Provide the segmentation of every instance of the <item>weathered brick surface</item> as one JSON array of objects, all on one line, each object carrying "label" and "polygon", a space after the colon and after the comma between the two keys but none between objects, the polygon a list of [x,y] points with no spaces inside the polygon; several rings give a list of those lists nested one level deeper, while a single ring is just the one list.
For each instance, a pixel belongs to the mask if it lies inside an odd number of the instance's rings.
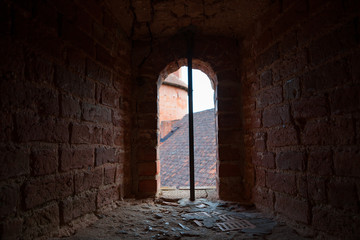
[{"label": "weathered brick surface", "polygon": [[306,157],[304,153],[302,152],[296,152],[291,151],[287,152],[280,152],[276,157],[276,165],[277,169],[288,170],[299,170],[301,171],[305,169],[305,161]]},{"label": "weathered brick surface", "polygon": [[97,168],[95,169],[76,173],[74,180],[76,182],[74,183],[75,189],[75,193],[79,193],[93,188],[98,188],[102,185],[103,179],[103,169],[101,168]]},{"label": "weathered brick surface", "polygon": [[64,147],[60,149],[60,167],[61,171],[67,171],[73,169],[80,169],[94,166],[94,150],[92,147],[72,148],[68,148]]},{"label": "weathered brick surface", "polygon": [[308,223],[310,219],[309,208],[309,203],[305,201],[292,198],[282,194],[276,194],[275,209],[275,210],[296,221],[298,221],[304,223]]},{"label": "weathered brick surface", "polygon": [[0,158],[1,160],[2,166],[0,169],[0,179],[2,180],[13,177],[29,174],[30,170],[30,156],[29,152],[25,149],[21,148],[15,148],[11,147],[9,148],[0,148],[2,153]]},{"label": "weathered brick surface", "polygon": [[331,150],[318,150],[314,151],[311,151],[309,155],[308,164],[308,169],[310,173],[316,174],[321,176],[326,175],[332,175],[333,164],[332,155],[333,157]]},{"label": "weathered brick surface", "polygon": [[0,187],[0,198],[1,202],[0,209],[0,219],[2,220],[6,217],[10,215],[15,215],[19,207],[20,195],[20,190],[19,186],[13,184],[11,185],[4,185]]},{"label": "weathered brick surface", "polygon": [[98,194],[96,204],[97,202],[97,207],[102,207],[114,201],[119,199],[119,189],[116,187],[109,187],[111,188],[101,189],[100,189]]},{"label": "weathered brick surface", "polygon": [[95,165],[97,166],[110,162],[110,163],[114,163],[119,161],[117,153],[115,148],[111,148],[99,147],[95,149]]},{"label": "weathered brick surface", "polygon": [[297,191],[296,180],[295,175],[287,173],[275,172],[267,172],[266,177],[266,186],[271,189],[275,191],[286,193],[294,195]]},{"label": "weathered brick surface", "polygon": [[31,162],[32,160],[31,166],[32,172],[35,176],[51,174],[56,172],[58,168],[58,153],[57,146],[46,146],[42,147],[36,147],[32,149],[31,154]]},{"label": "weathered brick surface", "polygon": [[63,175],[49,176],[35,179],[30,181],[26,183],[24,187],[25,203],[26,208],[29,209],[42,204],[48,201],[68,196],[74,193],[74,185],[73,178],[72,174],[61,174]]},{"label": "weathered brick surface", "polygon": [[[245,122],[244,127],[250,140],[244,141],[247,151],[247,159],[251,159],[255,169],[256,187],[253,191],[253,198],[256,205],[264,209],[286,216],[291,220],[321,232],[321,234],[343,238],[356,239],[356,231],[350,230],[356,223],[350,219],[359,219],[359,194],[357,180],[359,173],[359,133],[359,80],[359,40],[358,15],[359,4],[352,1],[282,1],[274,3],[254,24],[254,32],[245,38],[243,49],[245,57],[242,63],[242,69]],[[255,115],[256,111],[261,111],[261,124],[251,124],[248,116]],[[275,156],[275,167],[271,164],[266,164],[262,156],[266,156],[271,151]],[[275,206],[269,203],[268,193],[272,193]],[[251,88],[250,85],[257,85],[259,88]]]}]

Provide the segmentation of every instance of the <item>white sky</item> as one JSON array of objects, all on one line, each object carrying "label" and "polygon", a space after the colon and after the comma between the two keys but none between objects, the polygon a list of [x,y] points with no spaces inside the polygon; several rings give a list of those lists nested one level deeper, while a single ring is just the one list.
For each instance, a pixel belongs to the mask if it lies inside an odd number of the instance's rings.
[{"label": "white sky", "polygon": [[[209,109],[214,108],[214,90],[212,89],[210,80],[207,76],[206,74],[199,70],[195,69],[194,68],[192,73],[193,75],[193,112],[197,112]],[[185,66],[181,68],[181,74],[182,80],[186,83],[188,83],[188,72],[187,74],[188,68]]]}]

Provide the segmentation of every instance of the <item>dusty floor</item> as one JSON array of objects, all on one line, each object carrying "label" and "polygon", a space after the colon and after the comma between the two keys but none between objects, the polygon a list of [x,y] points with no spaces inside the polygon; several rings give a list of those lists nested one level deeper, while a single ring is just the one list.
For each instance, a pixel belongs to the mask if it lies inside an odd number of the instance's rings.
[{"label": "dusty floor", "polygon": [[[98,216],[99,220],[85,229],[81,229],[73,236],[62,239],[74,240],[123,239],[231,239],[264,239],[268,240],[289,239],[305,239],[284,224],[267,217],[252,207],[243,207],[238,204],[229,202],[212,200],[202,198],[198,199],[194,202],[190,202],[187,198],[178,200],[173,197],[168,199],[164,197],[154,200],[123,200],[116,209],[106,212]],[[221,228],[237,225],[247,225],[248,228],[222,231]]]}]

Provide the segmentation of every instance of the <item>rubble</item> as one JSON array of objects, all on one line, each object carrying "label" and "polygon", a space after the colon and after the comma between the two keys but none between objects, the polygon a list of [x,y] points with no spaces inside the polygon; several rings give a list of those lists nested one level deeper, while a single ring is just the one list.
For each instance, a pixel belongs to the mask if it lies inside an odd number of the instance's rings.
[{"label": "rubble", "polygon": [[[76,235],[66,239],[70,240],[87,239],[93,240],[98,239],[189,239],[266,239],[270,239],[274,230],[278,228],[287,229],[284,236],[276,230],[276,239],[284,240],[287,239],[304,239],[291,229],[283,225],[278,225],[274,219],[268,218],[251,206],[242,206],[235,203],[220,201],[210,201],[206,199],[198,199],[192,202],[187,199],[181,199],[177,201],[165,201],[165,199],[156,199],[153,203],[133,200],[129,201],[123,201],[118,208],[109,213],[102,214],[103,218],[99,219],[96,223],[86,229],[78,231]],[[173,205],[166,205],[169,203]]]}]

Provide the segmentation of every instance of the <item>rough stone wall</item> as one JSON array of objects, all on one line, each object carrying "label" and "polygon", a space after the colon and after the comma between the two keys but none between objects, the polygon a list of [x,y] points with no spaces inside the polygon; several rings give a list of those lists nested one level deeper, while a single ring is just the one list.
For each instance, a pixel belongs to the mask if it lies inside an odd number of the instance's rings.
[{"label": "rough stone wall", "polygon": [[[238,66],[239,60],[237,41],[233,39],[208,36],[202,36],[198,34],[194,41],[193,68],[199,69],[208,74],[209,78],[215,81],[217,100],[218,159],[217,164],[217,188],[219,195],[222,199],[228,199],[240,201],[249,201],[251,197],[251,189],[253,185],[253,170],[250,162],[245,162],[243,143],[242,116],[241,107],[239,70]],[[157,112],[157,103],[158,89],[161,83],[157,81],[160,75],[165,77],[187,63],[185,59],[187,50],[185,35],[182,34],[173,38],[147,42],[137,41],[134,44],[133,60],[136,83],[134,87],[134,98],[136,106],[133,135],[134,139],[133,152],[133,172],[134,180],[133,191],[142,196],[153,196],[159,188],[159,161],[157,147],[158,143],[159,131]]]},{"label": "rough stone wall", "polygon": [[256,186],[253,192],[253,198],[256,205],[261,208],[287,218],[300,229],[309,234],[331,235],[346,239],[356,239],[360,234],[358,226],[360,225],[359,203],[360,191],[359,179],[360,175],[360,89],[359,60],[360,54],[359,1],[276,1],[257,21],[243,44],[242,78],[244,82],[243,92],[246,133],[246,148],[250,150],[256,173]]},{"label": "rough stone wall", "polygon": [[130,183],[129,159],[131,110],[130,57],[131,44],[106,7],[94,1],[5,1],[0,1],[0,128],[0,230],[0,239],[34,239],[41,236],[54,235],[76,225],[76,219],[86,220],[86,215],[92,214],[128,193],[130,189],[125,187]]}]

